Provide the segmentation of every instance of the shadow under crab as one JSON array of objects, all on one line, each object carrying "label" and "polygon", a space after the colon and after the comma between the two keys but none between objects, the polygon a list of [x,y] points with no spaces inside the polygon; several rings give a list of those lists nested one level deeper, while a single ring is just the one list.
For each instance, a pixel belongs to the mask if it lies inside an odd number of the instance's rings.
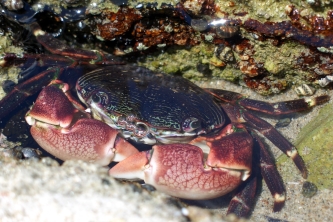
[{"label": "shadow under crab", "polygon": [[[89,69],[96,68],[80,77],[76,84],[79,98],[89,107],[95,118],[102,120],[120,131],[110,128],[104,123],[91,118],[84,108],[69,95],[66,85],[57,81],[44,89],[32,109],[27,115],[27,120],[32,126],[33,135],[43,148],[63,160],[75,158],[107,165],[112,160],[121,161],[117,166],[111,169],[110,174],[117,177],[130,179],[141,178],[153,164],[160,169],[156,178],[143,178],[161,190],[171,195],[187,198],[212,198],[232,191],[236,193],[230,204],[229,211],[241,216],[247,216],[251,210],[256,189],[257,178],[261,173],[275,199],[274,211],[280,210],[285,200],[285,189],[273,161],[255,132],[258,131],[269,139],[286,154],[291,157],[305,179],[307,175],[305,164],[293,146],[269,124],[252,113],[251,110],[273,115],[281,115],[304,110],[328,100],[328,96],[321,96],[311,100],[304,99],[270,104],[245,98],[240,94],[222,90],[202,89],[185,79],[154,72],[138,66],[115,64],[111,66],[93,67],[89,65]],[[33,60],[37,60],[48,65],[57,64],[62,66],[52,67],[19,85],[0,102],[1,118],[8,112],[28,96],[37,92],[52,79],[61,77],[71,71],[83,71],[75,68],[92,62],[103,65],[109,65],[115,61],[103,53],[68,48],[36,28],[37,39],[49,50],[62,56],[50,55],[46,56],[34,55],[24,55],[22,59],[13,54],[7,54],[1,62],[2,66]],[[155,144],[152,151],[139,153],[122,138],[128,138],[142,143]],[[131,153],[116,159],[120,151],[121,147],[127,152],[129,148]],[[94,137],[101,129],[111,133],[101,135]],[[204,154],[199,148],[203,147],[211,151]],[[87,140],[89,150],[82,140]],[[100,147],[101,138],[106,139]],[[171,168],[179,166],[179,171]],[[51,89],[51,94],[44,92]],[[79,127],[83,130],[76,133]],[[165,176],[169,176],[167,184]],[[61,45],[60,49],[54,48]],[[80,113],[79,118],[75,113]],[[185,182],[179,183],[185,178]],[[72,56],[75,60],[68,58]]]}]

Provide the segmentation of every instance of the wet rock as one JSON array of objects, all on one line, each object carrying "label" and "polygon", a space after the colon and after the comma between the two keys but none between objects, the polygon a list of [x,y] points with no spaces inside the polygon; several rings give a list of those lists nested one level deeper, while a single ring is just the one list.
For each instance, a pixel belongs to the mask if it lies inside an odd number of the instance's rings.
[{"label": "wet rock", "polygon": [[156,192],[152,195],[145,191],[139,193],[129,185],[119,183],[107,175],[107,169],[99,167],[79,161],[70,161],[61,167],[47,164],[37,161],[24,161],[20,163],[13,164],[12,160],[0,159],[0,165],[1,169],[0,178],[0,216],[2,220],[11,221],[145,221],[149,220],[154,221],[187,221],[180,208],[169,203],[167,196]]}]

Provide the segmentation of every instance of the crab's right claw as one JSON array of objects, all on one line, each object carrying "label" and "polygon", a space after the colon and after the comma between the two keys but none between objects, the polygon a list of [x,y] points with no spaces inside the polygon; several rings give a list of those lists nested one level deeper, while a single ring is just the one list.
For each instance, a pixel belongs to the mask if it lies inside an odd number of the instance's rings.
[{"label": "crab's right claw", "polygon": [[104,166],[113,161],[120,161],[124,159],[128,156],[132,155],[138,152],[135,148],[122,138],[119,136],[117,131],[111,128],[105,123],[92,119],[79,119],[74,125],[69,128],[64,129],[50,124],[37,121],[31,128],[31,133],[36,142],[44,149],[51,154],[62,160],[81,160],[96,163]]},{"label": "crab's right claw", "polygon": [[[51,85],[44,88],[38,97],[36,102],[26,117],[27,122],[31,125],[31,133],[33,137],[40,146],[48,152],[62,160],[67,160],[74,159],[97,163],[103,165],[107,165],[113,161],[120,161],[134,154],[138,153],[137,149],[119,136],[117,131],[113,129],[106,124],[97,120],[87,118],[87,114],[82,114],[78,114],[79,112],[66,97],[61,88],[55,85]],[[83,117],[83,118],[77,120],[78,116]]]}]

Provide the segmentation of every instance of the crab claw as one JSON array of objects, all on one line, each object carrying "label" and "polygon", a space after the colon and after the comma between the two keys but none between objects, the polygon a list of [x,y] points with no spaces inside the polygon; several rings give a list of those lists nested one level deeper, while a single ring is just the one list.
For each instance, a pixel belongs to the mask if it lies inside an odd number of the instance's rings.
[{"label": "crab claw", "polygon": [[75,159],[89,162],[93,162],[102,165],[107,165],[113,161],[120,161],[124,159],[128,156],[132,155],[138,152],[135,148],[118,135],[117,131],[111,128],[105,123],[92,119],[80,119],[71,127],[67,129],[41,122],[36,122],[31,128],[31,133],[33,137],[40,146],[48,152],[62,160],[71,160]]},{"label": "crab claw", "polygon": [[50,85],[44,88],[40,93],[32,109],[28,112],[26,116],[26,120],[29,125],[33,125],[35,120],[50,123],[48,124],[58,125],[61,127],[65,127],[69,126],[72,121],[74,115],[77,111],[76,109],[68,99],[63,92],[64,88],[68,88],[66,83],[63,88],[60,84],[54,85]]},{"label": "crab claw", "polygon": [[[31,125],[31,133],[33,137],[40,146],[48,152],[62,160],[74,159],[97,163],[101,165],[107,165],[113,161],[120,161],[131,155],[138,153],[137,149],[130,144],[118,135],[118,132],[110,127],[105,123],[93,119],[83,118],[77,120],[79,111],[72,105],[60,88],[54,85],[50,85],[45,88],[38,97],[36,102],[26,117],[27,122]],[[88,114],[81,113],[80,116],[87,117]]]},{"label": "crab claw", "polygon": [[[153,185],[156,189],[169,195],[187,199],[209,199],[221,196],[234,190],[242,181],[247,179],[250,174],[252,149],[252,140],[250,136],[240,137],[235,133],[219,139],[221,143],[225,142],[233,152],[228,151],[228,163],[221,162],[212,156],[220,157],[224,151],[218,147],[211,147],[211,151],[208,156],[209,164],[204,159],[204,153],[199,147],[189,144],[181,144],[155,145],[152,150],[139,153],[129,157],[110,169],[109,174],[115,178],[132,179],[143,179],[145,183]],[[237,153],[241,153],[241,158],[238,157]],[[250,159],[243,158],[248,155]],[[238,140],[234,140],[235,134]],[[237,146],[242,143],[241,147]]]}]

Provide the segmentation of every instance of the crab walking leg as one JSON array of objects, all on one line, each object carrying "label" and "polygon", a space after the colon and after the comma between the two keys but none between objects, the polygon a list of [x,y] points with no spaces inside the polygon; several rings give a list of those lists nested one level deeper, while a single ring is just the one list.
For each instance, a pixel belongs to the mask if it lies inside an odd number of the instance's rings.
[{"label": "crab walking leg", "polygon": [[19,84],[8,94],[0,101],[0,119],[4,118],[4,117],[10,113],[16,108],[28,97],[36,93],[42,89],[43,85],[47,85],[51,80],[55,78],[62,69],[57,68],[53,68],[45,71],[41,73],[37,76],[35,76],[26,81],[26,82]]},{"label": "crab walking leg", "polygon": [[97,120],[87,118],[88,114],[79,112],[68,99],[64,93],[63,84],[57,84],[48,86],[42,90],[36,102],[26,117],[28,124],[32,125],[31,130],[31,134],[39,145],[48,152],[62,160],[74,159],[97,163],[101,165],[107,165],[113,161],[120,161],[138,152],[134,147],[118,135],[117,131],[106,124]]},{"label": "crab walking leg", "polygon": [[237,104],[246,109],[268,114],[276,116],[279,115],[283,115],[302,111],[307,110],[314,106],[322,104],[328,101],[330,97],[328,95],[324,95],[312,98],[307,98],[280,102],[272,103],[256,100],[246,98],[241,94],[229,91],[217,89],[205,89],[217,98],[222,101],[229,103]]},{"label": "crab walking leg", "polygon": [[251,99],[247,99],[247,98],[240,101],[239,100],[239,105],[249,110],[257,111],[263,113],[265,113],[271,115],[283,115],[302,111],[307,110],[317,105],[320,105],[328,101],[330,97],[327,95],[323,95],[316,97],[312,98],[296,99],[298,100],[285,101],[273,103],[269,103],[261,101]]},{"label": "crab walking leg", "polygon": [[[151,151],[147,151],[136,154],[122,161],[109,170],[109,174],[115,178],[132,179],[143,179],[147,184],[151,184],[158,190],[173,196],[188,199],[209,199],[221,196],[235,189],[245,180],[250,176],[252,164],[252,139],[250,135],[244,132],[235,132],[229,135],[218,135],[214,143],[208,142],[206,143],[212,145],[206,161],[205,160],[203,151],[197,146],[189,144],[181,144],[155,145]],[[226,147],[220,147],[221,144],[226,144],[229,149],[223,149]],[[228,157],[223,160],[223,156]]]},{"label": "crab walking leg", "polygon": [[231,200],[229,204],[227,214],[231,213],[235,214],[239,217],[247,217],[252,209],[253,208],[257,185],[258,180],[257,169],[255,169],[245,183],[240,186],[237,190],[238,191],[234,197]]},{"label": "crab walking leg", "polygon": [[39,25],[35,22],[30,25],[31,30],[32,29],[35,36],[38,42],[42,45],[49,51],[54,54],[71,57],[77,59],[81,61],[89,61],[90,64],[108,64],[112,65],[117,64],[125,64],[120,59],[114,56],[102,53],[101,51],[93,50],[88,50],[70,47],[65,44],[61,41],[55,38],[50,34],[43,31]]},{"label": "crab walking leg", "polygon": [[268,139],[277,147],[293,160],[295,164],[300,171],[304,179],[308,178],[307,177],[307,169],[303,160],[294,146],[286,139],[270,124],[264,120],[257,117],[249,112],[243,110],[242,115],[242,116],[249,126],[252,127],[258,131]]},{"label": "crab walking leg", "polygon": [[273,211],[276,212],[281,210],[284,204],[285,200],[285,190],[282,179],[280,175],[275,166],[274,162],[271,157],[264,145],[255,133],[251,132],[253,139],[254,139],[252,167],[253,171],[250,177],[239,187],[238,187],[235,195],[232,199],[229,205],[227,214],[232,213],[236,214],[239,217],[243,217],[247,216],[252,209],[254,202],[257,187],[258,179],[261,179],[261,175],[262,176],[269,189],[271,193],[274,198],[274,204]]},{"label": "crab walking leg", "polygon": [[246,123],[250,127],[256,130],[262,134],[289,157],[291,157],[295,164],[302,174],[303,178],[307,178],[307,170],[304,161],[298,153],[295,147],[285,138],[270,124],[264,120],[254,115],[248,111],[242,110],[240,111],[238,107],[234,105],[228,104],[222,104],[223,109],[228,115],[230,119],[233,123]]},{"label": "crab walking leg", "polygon": [[[78,64],[72,60],[72,59],[56,55],[38,55],[24,54],[23,57],[19,57],[15,54],[11,53],[7,53],[0,61],[0,67],[8,67],[12,65],[20,65],[23,67],[31,67],[29,66],[41,67],[52,66],[44,71],[39,73],[35,73],[34,68],[30,74],[37,74],[25,81],[16,85],[11,92],[6,95],[0,102],[0,119],[4,118],[5,116],[9,114],[14,110],[25,100],[29,97],[39,92],[43,87],[47,85],[52,81],[58,78],[70,67],[74,67]],[[35,70],[38,72],[38,69]]]},{"label": "crab walking leg", "polygon": [[268,151],[263,144],[258,136],[254,133],[252,134],[255,140],[256,146],[254,147],[258,150],[253,151],[259,153],[260,157],[259,156],[260,162],[260,168],[261,174],[271,193],[274,198],[274,204],[273,211],[276,212],[281,210],[284,204],[286,198],[285,195],[286,190],[285,189],[283,183],[283,181],[277,169],[273,160]]}]

